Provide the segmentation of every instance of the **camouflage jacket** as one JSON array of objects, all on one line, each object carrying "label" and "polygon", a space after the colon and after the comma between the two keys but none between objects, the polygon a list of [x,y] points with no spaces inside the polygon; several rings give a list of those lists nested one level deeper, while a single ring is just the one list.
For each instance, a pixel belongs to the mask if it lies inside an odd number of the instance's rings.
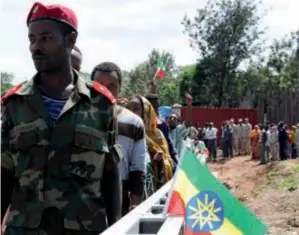
[{"label": "camouflage jacket", "polygon": [[[54,217],[60,227],[78,231],[102,231],[107,227],[103,198],[101,191],[101,183],[105,166],[114,163],[109,152],[108,135],[109,127],[114,126],[114,107],[115,99],[106,88],[97,83],[88,83],[79,78],[76,81],[75,90],[66,103],[55,125],[49,124],[49,116],[33,79],[8,92],[2,101],[5,107],[2,118],[1,166],[12,171],[18,182],[14,187],[7,223],[8,228],[39,228],[44,216]],[[46,211],[51,213],[45,215]]]}]

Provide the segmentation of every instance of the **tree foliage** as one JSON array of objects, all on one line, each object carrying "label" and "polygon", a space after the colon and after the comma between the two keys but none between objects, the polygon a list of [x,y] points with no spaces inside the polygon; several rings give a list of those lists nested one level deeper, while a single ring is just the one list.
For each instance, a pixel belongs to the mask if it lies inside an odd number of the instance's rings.
[{"label": "tree foliage", "polygon": [[5,72],[1,72],[1,94],[5,92],[11,88],[12,88],[13,85],[12,84],[14,77],[15,76],[11,73]]},{"label": "tree foliage", "polygon": [[164,105],[170,105],[178,100],[178,91],[179,93],[177,76],[178,74],[178,70],[175,64],[173,56],[168,52],[160,52],[154,48],[148,56],[147,60],[143,62],[138,65],[133,69],[128,72],[124,79],[122,87],[120,96],[129,98],[136,94],[140,94],[144,95],[148,93],[149,83],[153,78],[156,72],[157,68],[157,64],[158,60],[162,60],[165,66],[166,76],[162,80],[156,79],[157,87],[157,93],[159,97],[160,103]]},{"label": "tree foliage", "polygon": [[[197,15],[192,19],[185,17],[183,23],[185,29],[185,33],[189,36],[191,47],[199,53],[199,58],[196,75],[192,78],[192,89],[197,90],[192,92],[197,98],[199,103],[206,105],[220,106],[227,105],[232,106],[236,105],[237,96],[233,89],[238,84],[237,77],[237,73],[238,69],[242,63],[260,52],[260,37],[263,31],[259,29],[260,16],[257,15],[259,3],[255,1],[245,0],[210,0],[205,7],[197,10]],[[201,88],[208,97],[202,100],[204,97],[197,93]],[[207,90],[214,92],[206,92]]]}]

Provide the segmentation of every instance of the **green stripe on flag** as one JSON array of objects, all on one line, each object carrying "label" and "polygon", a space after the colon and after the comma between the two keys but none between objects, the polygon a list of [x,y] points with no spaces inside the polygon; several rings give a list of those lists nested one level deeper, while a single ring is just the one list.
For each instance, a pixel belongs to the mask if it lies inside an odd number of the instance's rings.
[{"label": "green stripe on flag", "polygon": [[162,69],[160,70],[164,70],[164,64],[162,60],[158,60],[157,63],[157,68]]},{"label": "green stripe on flag", "polygon": [[195,156],[192,152],[188,151],[184,155],[181,164],[181,168],[185,173],[190,182],[200,191],[206,191],[204,190],[212,191],[217,194],[222,201],[224,208],[225,212],[225,217],[240,230],[246,235],[265,235],[267,231],[267,227],[252,213],[229,192],[227,188],[212,175],[207,167],[202,164]]}]

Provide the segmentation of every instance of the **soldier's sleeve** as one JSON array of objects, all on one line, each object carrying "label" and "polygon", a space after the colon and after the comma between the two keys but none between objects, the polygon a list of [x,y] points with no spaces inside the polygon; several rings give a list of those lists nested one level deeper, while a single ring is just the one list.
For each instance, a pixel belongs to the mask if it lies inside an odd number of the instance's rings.
[{"label": "soldier's sleeve", "polygon": [[104,199],[108,223],[109,226],[116,222],[121,217],[122,193],[122,186],[120,177],[118,169],[118,163],[122,153],[121,150],[117,144],[117,123],[116,117],[114,112],[115,110],[112,104],[110,108],[109,129],[108,131],[109,135],[109,139],[108,143],[110,152],[106,157],[104,168],[103,178],[102,183],[102,191]]},{"label": "soldier's sleeve", "polygon": [[13,172],[14,168],[13,159],[12,160],[12,155],[9,148],[9,133],[12,127],[12,123],[10,115],[8,109],[2,106],[3,110],[1,117],[1,167]]},{"label": "soldier's sleeve", "polygon": [[104,200],[108,223],[109,227],[121,217],[122,193],[122,186],[118,169],[118,162],[122,152],[118,145],[116,140],[117,136],[117,127],[115,110],[115,106],[116,100],[115,98],[108,89],[97,82],[93,81],[87,85],[90,87],[102,96],[103,96],[107,99],[101,99],[100,106],[102,110],[103,120],[102,120],[104,124],[103,129],[108,132],[108,138],[109,154],[106,155],[101,189]]},{"label": "soldier's sleeve", "polygon": [[12,124],[10,116],[8,110],[4,107],[2,106],[3,111],[1,117],[1,222],[3,218],[10,203],[10,201],[13,189],[15,183],[14,172],[14,166],[13,162],[12,155],[9,148],[9,131],[11,130]]}]

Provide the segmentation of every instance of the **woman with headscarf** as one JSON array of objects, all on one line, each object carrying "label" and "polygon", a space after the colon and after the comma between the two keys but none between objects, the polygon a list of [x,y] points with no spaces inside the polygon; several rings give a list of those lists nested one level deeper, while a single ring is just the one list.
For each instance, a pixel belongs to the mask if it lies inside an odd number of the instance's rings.
[{"label": "woman with headscarf", "polygon": [[259,143],[260,133],[260,129],[258,125],[255,125],[253,130],[251,131],[250,136],[251,146],[252,158],[253,160],[258,159],[259,159]]},{"label": "woman with headscarf", "polygon": [[295,144],[296,138],[296,130],[297,128],[295,124],[294,126],[293,124],[292,129],[290,132],[290,136],[291,150],[291,155],[292,159],[293,159],[297,158],[297,154],[296,143]]},{"label": "woman with headscarf", "polygon": [[158,129],[157,124],[157,117],[154,109],[150,103],[147,99],[141,96],[137,96],[129,102],[128,107],[131,111],[138,115],[143,119],[145,127],[146,133],[146,139],[148,150],[150,157],[150,162],[152,167],[153,173],[153,182],[156,190],[158,189],[164,184],[172,178],[172,160],[169,152],[168,147],[167,141],[162,132]]}]

